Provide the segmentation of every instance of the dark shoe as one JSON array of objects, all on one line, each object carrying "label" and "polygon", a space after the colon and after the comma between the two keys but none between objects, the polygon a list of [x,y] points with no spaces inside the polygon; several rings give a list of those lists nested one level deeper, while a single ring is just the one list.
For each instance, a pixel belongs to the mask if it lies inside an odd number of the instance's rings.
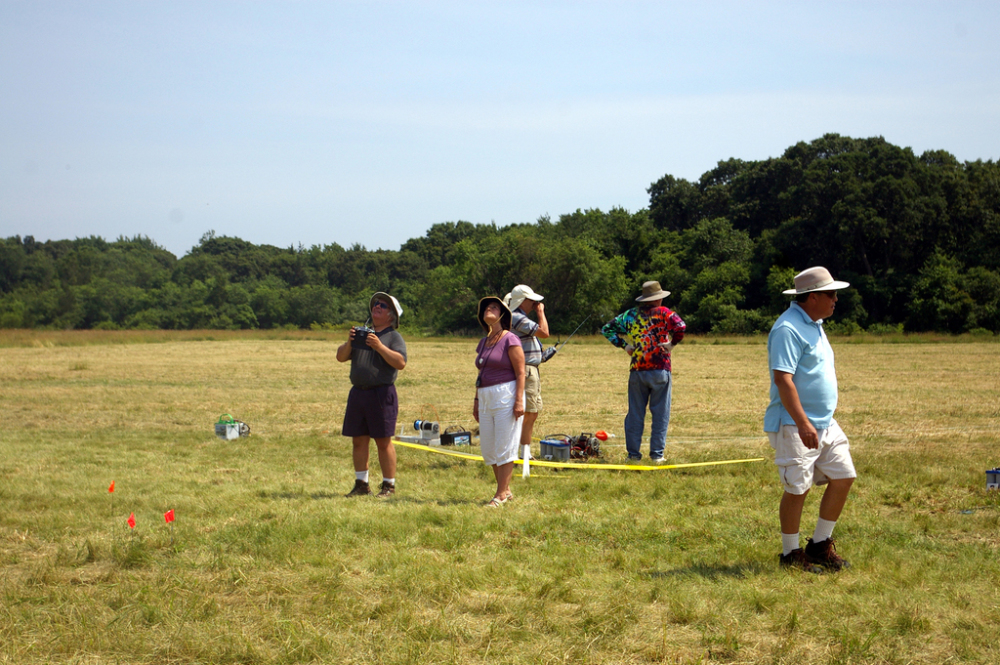
[{"label": "dark shoe", "polygon": [[823,572],[822,568],[811,561],[802,548],[798,548],[785,555],[779,555],[779,559],[781,567],[797,568],[807,572],[819,574]]},{"label": "dark shoe", "polygon": [[380,492],[375,496],[378,498],[387,498],[391,496],[395,493],[395,486],[383,480],[380,487]]},{"label": "dark shoe", "polygon": [[363,481],[356,479],[354,488],[346,495],[346,497],[371,495],[372,493],[368,482]]},{"label": "dark shoe", "polygon": [[808,538],[805,553],[809,560],[811,562],[832,571],[838,571],[844,569],[849,568],[850,564],[836,553],[833,539],[829,538],[818,543],[814,543],[811,538]]}]

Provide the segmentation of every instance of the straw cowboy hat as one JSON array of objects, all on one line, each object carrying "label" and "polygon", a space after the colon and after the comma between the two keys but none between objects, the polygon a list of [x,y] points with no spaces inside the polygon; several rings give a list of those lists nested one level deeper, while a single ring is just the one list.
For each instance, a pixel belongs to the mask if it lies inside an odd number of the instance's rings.
[{"label": "straw cowboy hat", "polygon": [[798,295],[813,292],[834,291],[850,287],[850,283],[839,281],[834,280],[830,272],[825,267],[812,267],[801,272],[794,277],[794,282],[795,288],[782,291],[782,293],[786,295]]},{"label": "straw cowboy hat", "polygon": [[636,302],[646,302],[660,300],[670,295],[669,291],[662,290],[659,281],[647,281],[642,286],[642,296],[635,298]]}]

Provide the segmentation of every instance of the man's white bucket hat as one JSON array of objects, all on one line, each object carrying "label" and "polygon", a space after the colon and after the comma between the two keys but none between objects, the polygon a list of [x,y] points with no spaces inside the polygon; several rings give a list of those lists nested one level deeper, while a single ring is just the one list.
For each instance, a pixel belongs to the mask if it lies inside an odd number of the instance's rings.
[{"label": "man's white bucket hat", "polygon": [[812,292],[829,291],[834,291],[850,287],[850,283],[834,280],[830,272],[825,267],[812,267],[801,272],[795,276],[794,281],[795,288],[782,291],[786,295],[798,295]]},{"label": "man's white bucket hat", "polygon": [[515,310],[522,304],[525,299],[529,299],[537,302],[543,300],[543,296],[536,293],[527,285],[521,284],[514,287],[509,295],[509,301],[505,299],[511,311]]},{"label": "man's white bucket hat", "polygon": [[377,292],[370,297],[369,310],[373,307],[376,300],[390,301],[394,309],[396,327],[399,325],[399,318],[403,312],[401,305],[395,297],[383,292]]}]

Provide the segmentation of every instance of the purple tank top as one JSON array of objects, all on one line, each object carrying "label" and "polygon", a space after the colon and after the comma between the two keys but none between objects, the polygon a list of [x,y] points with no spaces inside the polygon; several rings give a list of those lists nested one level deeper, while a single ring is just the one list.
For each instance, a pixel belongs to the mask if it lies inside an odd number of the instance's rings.
[{"label": "purple tank top", "polygon": [[516,377],[509,358],[509,349],[513,346],[522,347],[521,342],[517,335],[507,332],[498,343],[491,347],[485,347],[486,338],[481,339],[477,347],[476,364],[477,370],[482,370],[480,387],[487,387],[504,383],[515,381]]}]

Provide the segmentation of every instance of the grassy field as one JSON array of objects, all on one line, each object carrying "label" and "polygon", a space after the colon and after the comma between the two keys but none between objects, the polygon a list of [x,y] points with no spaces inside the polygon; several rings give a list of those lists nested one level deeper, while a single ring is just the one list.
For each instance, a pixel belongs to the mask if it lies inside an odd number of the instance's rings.
[{"label": "grassy field", "polygon": [[[834,340],[842,392],[838,419],[851,439],[859,477],[836,534],[839,550],[854,566],[841,574],[816,576],[778,569],[777,503],[781,492],[761,427],[767,387],[764,339],[689,339],[675,351],[675,388],[667,458],[681,463],[765,456],[768,462],[645,472],[535,470],[527,482],[515,473],[515,500],[498,511],[482,507],[492,494],[492,472],[479,464],[399,448],[398,493],[388,501],[342,498],[353,482],[349,445],[340,432],[349,371],[333,355],[344,333],[0,333],[0,663],[890,663],[997,662],[1000,622],[1000,492],[985,490],[985,470],[1000,465],[1000,345],[994,341],[887,343],[854,339]],[[542,370],[546,408],[535,434],[605,430],[620,435],[605,445],[606,461],[622,462],[627,363],[624,354],[598,339],[573,340]],[[474,339],[409,339],[409,364],[399,377],[402,423],[421,418],[471,427]],[[219,414],[229,412],[252,427],[251,438],[225,442],[213,436]],[[818,495],[807,501],[802,539],[815,523]],[[170,508],[177,514],[172,532],[162,516]],[[381,478],[373,455],[373,482]]]}]

